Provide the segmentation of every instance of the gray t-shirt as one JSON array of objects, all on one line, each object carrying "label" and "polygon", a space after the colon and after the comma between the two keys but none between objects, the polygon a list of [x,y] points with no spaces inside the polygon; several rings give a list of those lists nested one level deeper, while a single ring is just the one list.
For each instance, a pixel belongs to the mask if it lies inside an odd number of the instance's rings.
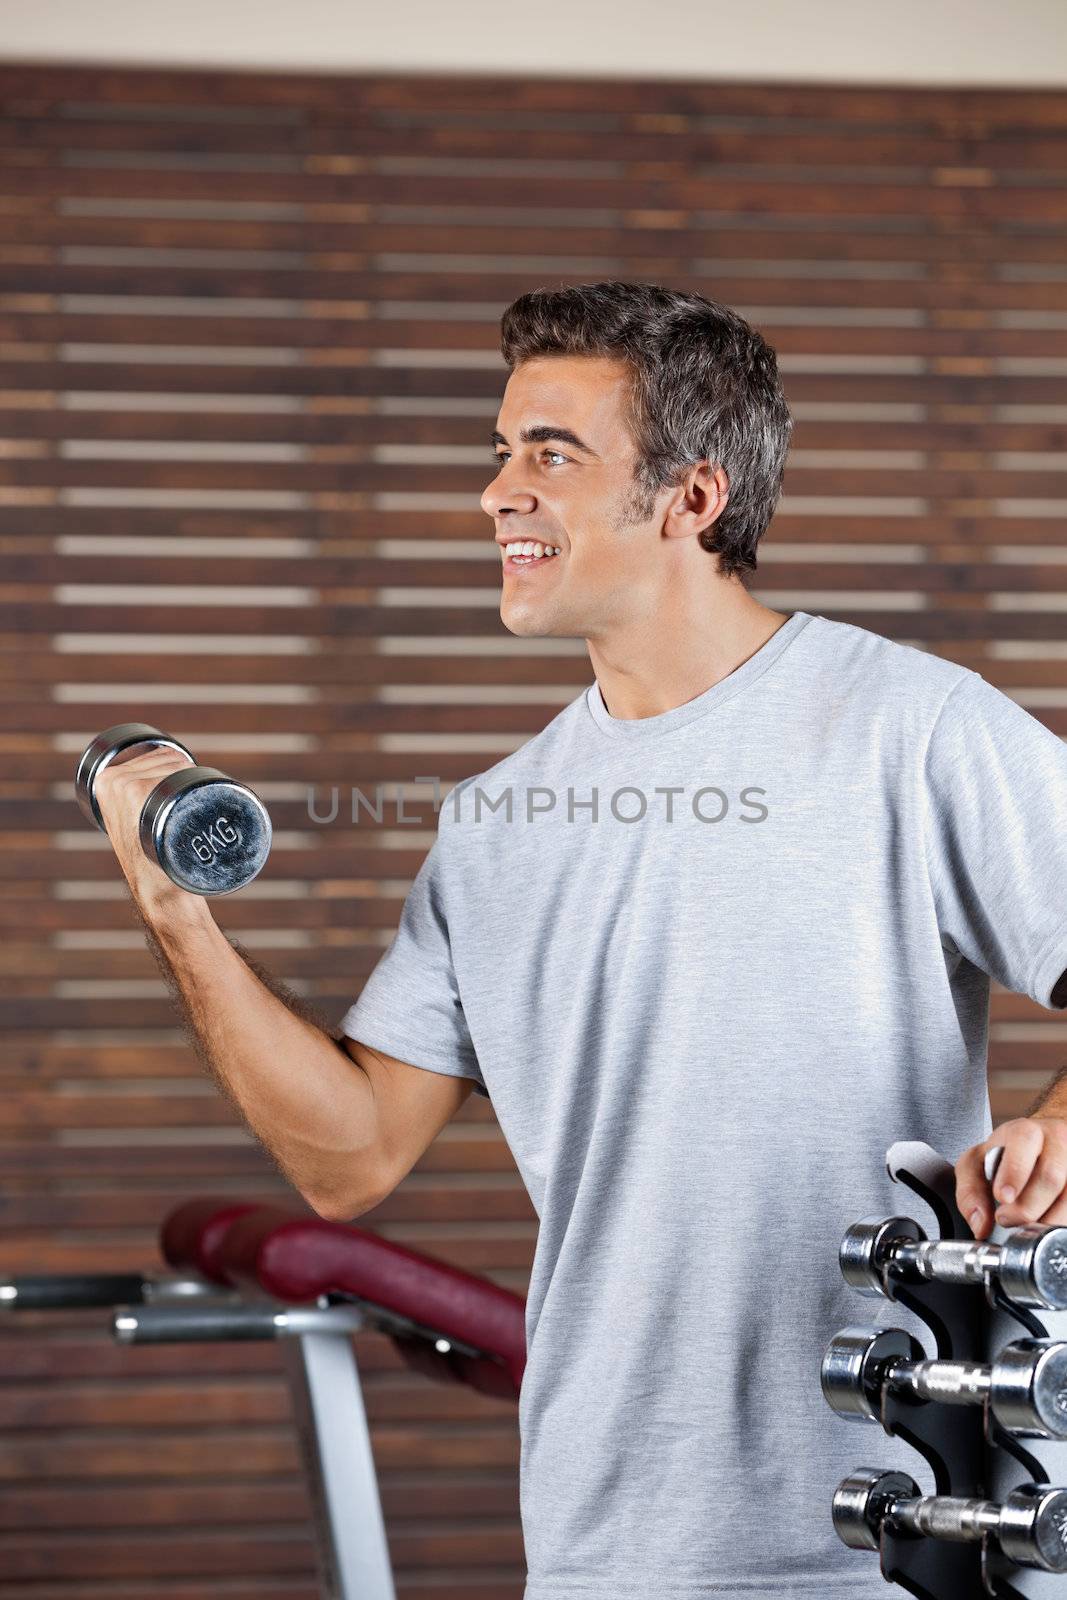
[{"label": "gray t-shirt", "polygon": [[344,1033],[424,1069],[472,1078],[491,1103],[541,1222],[527,1301],[527,1363],[520,1401],[520,1497],[528,1570],[526,1600],[644,1600],[656,1596],[884,1597],[877,1557],[847,1550],[831,1527],[831,1493],[858,1464],[905,1468],[932,1493],[926,1462],[904,1442],[835,1417],[820,1393],[819,1366],[828,1339],[849,1322],[922,1326],[899,1306],[862,1298],[841,1281],[836,1252],[847,1225],[868,1214],[925,1214],[885,1173],[885,1151],[896,1140],[926,1140],[951,1162],[992,1129],[986,1085],[989,977],[1045,1006],[1067,962],[1067,746],[978,673],[859,628],[798,611],[743,665],[695,699],[648,719],[612,718],[595,682],[518,751],[450,792],[392,942],[341,1024]]}]

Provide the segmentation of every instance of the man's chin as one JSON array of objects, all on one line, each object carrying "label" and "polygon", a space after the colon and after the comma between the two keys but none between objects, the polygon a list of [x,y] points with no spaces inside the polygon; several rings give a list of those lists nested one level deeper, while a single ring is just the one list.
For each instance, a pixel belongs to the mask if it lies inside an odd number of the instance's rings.
[{"label": "man's chin", "polygon": [[541,637],[550,636],[551,630],[546,626],[529,617],[517,618],[509,618],[502,615],[502,620],[506,629],[517,637]]},{"label": "man's chin", "polygon": [[553,637],[558,631],[552,619],[547,614],[538,614],[536,607],[527,608],[501,605],[500,615],[505,628],[517,637]]}]

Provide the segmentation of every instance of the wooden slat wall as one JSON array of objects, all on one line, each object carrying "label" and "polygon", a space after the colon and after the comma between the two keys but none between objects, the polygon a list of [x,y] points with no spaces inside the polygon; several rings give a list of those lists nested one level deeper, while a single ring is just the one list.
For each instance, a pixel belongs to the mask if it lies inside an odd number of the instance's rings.
[{"label": "wooden slat wall", "polygon": [[[777,347],[798,425],[782,504],[753,591],[767,604],[851,621],[973,666],[1067,735],[1067,478],[1067,102],[1057,93],[406,77],[349,78],[0,67],[0,542],[2,928],[4,1271],[154,1266],[156,1220],[196,1191],[277,1197],[284,1185],[204,1077],[178,1031],[104,842],[83,824],[71,800],[71,765],[95,730],[125,718],[156,720],[256,787],[272,809],[278,844],[260,881],[216,908],[217,920],[336,1021],[378,958],[433,831],[433,810],[407,789],[408,828],[345,820],[349,791],[436,773],[446,785],[521,745],[591,678],[580,644],[514,639],[499,623],[499,562],[477,500],[489,472],[486,441],[503,387],[497,323],[507,301],[537,283],[636,277],[702,290],[739,308]],[[0,1327],[0,1593],[77,1600],[310,1600],[314,1588],[306,1509],[275,1350],[252,1347],[117,1351],[97,1318],[79,1314]],[[522,1589],[515,1408],[420,1380],[371,1335],[358,1341],[401,1597],[516,1600]],[[371,1222],[383,1231],[524,1290],[536,1221],[488,1105],[475,1097]],[[1066,1056],[1065,1024],[1016,995],[993,996],[994,1115],[1013,1115]],[[323,809],[340,786],[339,822],[310,822],[307,785]]]}]

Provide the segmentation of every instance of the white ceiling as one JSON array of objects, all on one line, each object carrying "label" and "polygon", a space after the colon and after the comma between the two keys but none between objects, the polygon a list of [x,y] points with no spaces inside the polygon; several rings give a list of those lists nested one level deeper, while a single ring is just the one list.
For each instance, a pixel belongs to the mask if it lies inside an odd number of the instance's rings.
[{"label": "white ceiling", "polygon": [[974,86],[1060,86],[1067,83],[1067,0],[527,0],[385,0],[373,6],[346,0],[260,0],[256,3],[195,0],[0,0],[0,60],[332,72],[447,72],[547,77],[615,77]]}]

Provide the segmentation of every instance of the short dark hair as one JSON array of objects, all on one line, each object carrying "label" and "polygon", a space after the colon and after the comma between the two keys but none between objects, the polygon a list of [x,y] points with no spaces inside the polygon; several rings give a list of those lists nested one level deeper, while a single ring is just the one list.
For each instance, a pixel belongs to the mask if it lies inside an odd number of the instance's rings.
[{"label": "short dark hair", "polygon": [[779,497],[793,423],[780,383],[776,354],[759,333],[731,308],[702,296],[645,283],[607,282],[531,290],[509,304],[501,320],[501,351],[510,374],[524,360],[547,355],[581,355],[623,358],[630,367],[631,430],[637,446],[635,515],[651,517],[656,492],[679,481],[685,469],[704,458],[723,466],[731,488],[725,511],[699,537],[702,548],[717,555],[722,576],[757,570],[756,545],[770,522]]}]

